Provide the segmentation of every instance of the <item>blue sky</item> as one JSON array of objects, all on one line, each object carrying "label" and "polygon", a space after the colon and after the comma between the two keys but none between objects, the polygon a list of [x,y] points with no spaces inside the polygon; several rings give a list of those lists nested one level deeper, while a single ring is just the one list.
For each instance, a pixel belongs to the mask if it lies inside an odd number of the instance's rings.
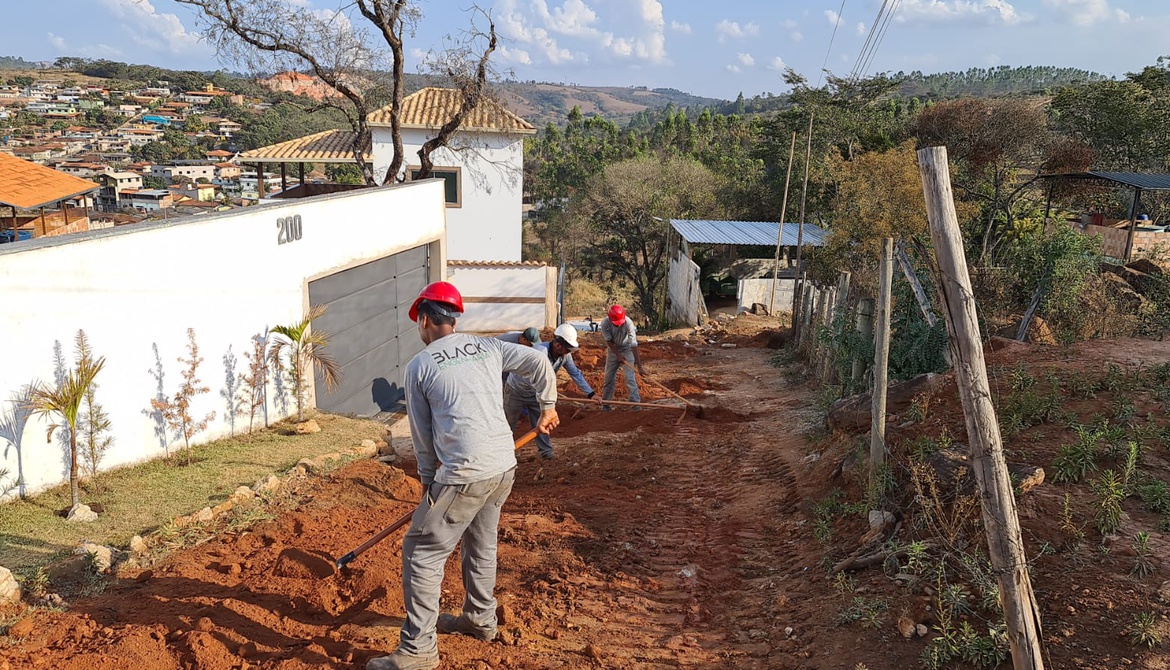
[{"label": "blue sky", "polygon": [[[838,23],[841,0],[729,0],[721,3],[686,0],[480,0],[479,5],[490,10],[505,41],[497,63],[518,78],[597,85],[644,85],[677,89],[722,98],[785,90],[780,74],[788,66],[816,81],[835,25],[839,24],[827,67],[838,74],[851,73],[882,0],[846,0]],[[868,72],[911,70],[931,72],[997,65],[1052,65],[1078,67],[1116,75],[1141,68],[1170,51],[1170,3],[1163,0],[902,0]],[[43,60],[72,55],[199,70],[227,67],[199,37],[194,13],[170,0],[0,0],[5,5],[0,30],[0,54]],[[444,36],[468,26],[470,0],[420,1],[424,16],[409,46],[408,72],[414,70],[422,53],[440,45]],[[310,10],[336,8],[350,0],[285,0]]]}]

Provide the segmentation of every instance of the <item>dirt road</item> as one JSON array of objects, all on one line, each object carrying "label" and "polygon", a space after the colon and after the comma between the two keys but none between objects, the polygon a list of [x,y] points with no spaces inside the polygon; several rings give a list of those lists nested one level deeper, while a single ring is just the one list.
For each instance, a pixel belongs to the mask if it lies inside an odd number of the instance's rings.
[{"label": "dirt road", "polygon": [[[799,507],[805,429],[817,417],[806,389],[788,383],[766,349],[703,347],[664,344],[644,347],[650,373],[710,408],[677,424],[678,411],[588,411],[563,425],[553,441],[559,458],[541,468],[531,451],[522,453],[517,486],[505,510],[501,533],[499,596],[506,609],[501,642],[490,644],[443,636],[444,668],[715,668],[819,667],[802,638],[810,603],[798,603],[809,560],[818,560]],[[331,576],[328,562],[406,510],[419,493],[417,483],[396,469],[365,460],[306,485],[299,508],[269,522],[177,553],[150,571],[120,579],[98,596],[74,602],[69,612],[37,612],[30,634],[0,652],[0,668],[124,669],[129,668],[351,668],[394,647],[402,613],[399,541],[388,541],[359,559],[347,574]],[[445,581],[444,607],[456,611],[463,595],[454,558]],[[597,375],[596,352],[586,348],[580,357],[588,374]]]}]

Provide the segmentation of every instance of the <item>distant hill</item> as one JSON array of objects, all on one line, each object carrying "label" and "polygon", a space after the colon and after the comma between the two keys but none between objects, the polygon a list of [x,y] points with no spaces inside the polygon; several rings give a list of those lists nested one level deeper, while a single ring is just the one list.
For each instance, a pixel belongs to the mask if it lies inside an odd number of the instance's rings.
[{"label": "distant hill", "polygon": [[992,68],[972,68],[965,71],[939,73],[926,75],[918,71],[908,73],[900,72],[891,76],[896,79],[904,79],[898,91],[904,96],[936,99],[959,97],[991,97],[1021,94],[1043,94],[1065,86],[1109,79],[1106,75],[1087,70],[1049,66],[999,66]]},{"label": "distant hill", "polygon": [[573,106],[578,106],[585,115],[597,115],[623,124],[639,112],[665,107],[669,104],[683,108],[697,108],[723,105],[726,101],[694,95],[670,88],[582,86],[544,82],[510,82],[501,82],[497,88],[511,109],[539,128],[550,122],[562,123]]},{"label": "distant hill", "polygon": [[0,56],[0,70],[36,70],[43,64],[35,61],[25,61],[22,57],[10,56]]}]

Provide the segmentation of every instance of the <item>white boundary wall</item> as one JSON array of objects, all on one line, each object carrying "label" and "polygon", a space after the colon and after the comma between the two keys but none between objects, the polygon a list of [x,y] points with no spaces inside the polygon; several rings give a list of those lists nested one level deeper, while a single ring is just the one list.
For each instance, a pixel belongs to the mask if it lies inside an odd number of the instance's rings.
[{"label": "white boundary wall", "polygon": [[[109,414],[115,443],[102,462],[103,470],[160,456],[165,453],[149,405],[159,391],[154,371],[161,360],[164,393],[173,395],[181,380],[178,357],[186,355],[187,327],[193,328],[203,361],[198,376],[212,391],[197,398],[192,411],[198,417],[215,410],[217,419],[196,440],[201,442],[230,434],[223,391],[227,349],[237,356],[236,372],[246,372],[245,351],[250,350],[250,338],[270,327],[299,321],[308,305],[307,281],[423,244],[431,245],[431,280],[441,279],[446,258],[444,244],[445,216],[442,181],[430,181],[288,201],[219,214],[77,234],[0,246],[0,413],[11,410],[10,398],[31,380],[54,383],[54,342],[60,342],[68,366],[74,363],[74,334],[84,328],[96,355],[106,357],[106,368],[99,374],[97,398]],[[10,448],[0,466],[16,474],[18,453],[29,493],[67,481],[68,455],[55,434],[52,445],[44,442],[48,423],[35,417],[24,429],[20,451]],[[278,245],[278,218],[300,216],[302,238]],[[291,399],[284,405],[269,405],[270,421],[293,412]],[[0,456],[9,444],[0,437]]]},{"label": "white boundary wall", "polygon": [[764,278],[744,279],[739,281],[738,296],[738,311],[751,308],[754,303],[759,303],[767,306],[771,305],[771,293],[775,290],[774,309],[775,313],[791,312],[794,293],[795,280],[791,278],[780,277],[775,283],[772,278]]},{"label": "white boundary wall", "polygon": [[464,264],[454,262],[448,266],[448,278],[460,291],[465,303],[465,311],[457,326],[462,332],[496,332],[523,329],[530,326],[541,328],[555,328],[557,315],[556,302],[557,268],[542,265]]}]

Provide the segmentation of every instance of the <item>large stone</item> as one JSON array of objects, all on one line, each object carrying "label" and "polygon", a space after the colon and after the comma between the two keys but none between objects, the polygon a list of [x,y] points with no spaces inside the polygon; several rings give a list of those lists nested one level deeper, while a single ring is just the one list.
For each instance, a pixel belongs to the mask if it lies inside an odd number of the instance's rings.
[{"label": "large stone", "polygon": [[90,542],[83,542],[73,551],[76,555],[84,557],[89,556],[91,564],[94,570],[103,573],[109,570],[113,561],[113,551],[110,547]]},{"label": "large stone", "polygon": [[21,587],[11,572],[6,568],[0,566],[0,605],[20,603],[21,595]]},{"label": "large stone", "polygon": [[374,440],[370,439],[363,439],[360,444],[361,448],[366,449],[377,449],[377,444]]},{"label": "large stone", "polygon": [[309,420],[295,424],[295,433],[299,435],[315,434],[321,432],[321,429],[315,420]]},{"label": "large stone", "polygon": [[[965,445],[957,445],[932,454],[927,461],[933,469],[941,485],[947,487],[958,479],[961,492],[966,495],[974,493],[976,488],[969,451]],[[1015,463],[1007,463],[1008,470],[1020,494],[1025,494],[1044,483],[1045,472],[1041,467]]]},{"label": "large stone", "polygon": [[1128,265],[1129,268],[1142,273],[1159,276],[1166,273],[1164,268],[1152,260],[1144,258],[1140,258],[1130,262]]},{"label": "large stone", "polygon": [[136,535],[131,538],[129,545],[129,550],[134,554],[142,554],[148,551],[148,547],[142,536]]},{"label": "large stone", "polygon": [[868,516],[869,525],[872,530],[884,529],[892,525],[896,522],[896,516],[888,511],[880,510],[870,510]]},{"label": "large stone", "polygon": [[[918,395],[936,391],[942,387],[946,376],[928,372],[905,381],[889,384],[887,392],[887,414],[892,415],[907,410]],[[872,407],[872,394],[865,393],[838,400],[831,406],[828,417],[829,427],[836,429],[869,429],[871,425]]]},{"label": "large stone", "polygon": [[244,486],[240,486],[230,495],[228,500],[238,504],[252,500],[255,496],[255,492],[251,488]]},{"label": "large stone", "polygon": [[93,511],[90,507],[84,504],[79,504],[70,510],[66,518],[67,522],[89,522],[96,521],[98,517],[97,513]]},{"label": "large stone", "polygon": [[208,523],[214,519],[214,513],[210,507],[206,507],[190,517],[192,523]]},{"label": "large stone", "polygon": [[260,480],[253,486],[253,490],[258,493],[274,493],[280,489],[282,485],[281,480],[275,476],[270,474]]},{"label": "large stone", "polygon": [[1144,297],[1134,289],[1132,284],[1117,274],[1113,273],[1106,273],[1101,276],[1105,281],[1106,291],[1115,302],[1126,311],[1135,313],[1140,310],[1146,301]]}]

